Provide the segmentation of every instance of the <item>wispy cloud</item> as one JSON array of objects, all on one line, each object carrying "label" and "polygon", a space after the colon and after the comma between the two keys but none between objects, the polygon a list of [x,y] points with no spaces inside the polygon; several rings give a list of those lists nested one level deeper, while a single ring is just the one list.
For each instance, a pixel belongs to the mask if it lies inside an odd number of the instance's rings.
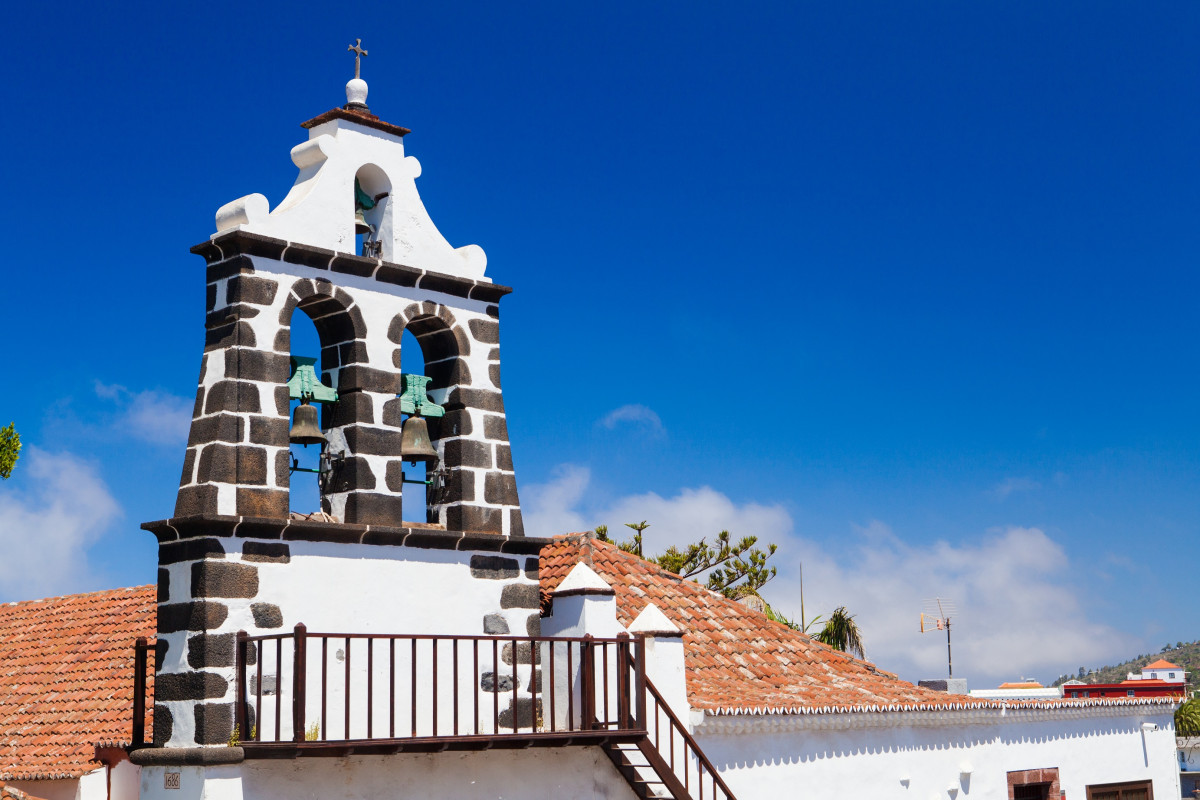
[{"label": "wispy cloud", "polygon": [[20,479],[24,488],[17,490],[7,487],[0,491],[0,600],[28,599],[76,591],[93,580],[85,551],[123,512],[94,467],[70,454],[49,452],[30,446],[22,455]]},{"label": "wispy cloud", "polygon": [[713,535],[726,528],[736,535],[758,535],[761,543],[776,542],[779,576],[763,590],[771,604],[790,617],[800,615],[800,565],[804,571],[804,603],[807,615],[827,614],[841,604],[858,617],[870,659],[910,680],[946,675],[945,639],[935,634],[920,635],[917,622],[925,599],[938,595],[954,599],[961,614],[954,627],[954,674],[967,676],[974,687],[994,686],[1002,680],[1029,674],[1048,680],[1081,664],[1097,664],[1143,644],[1105,624],[1089,619],[1068,553],[1041,529],[1021,527],[998,528],[961,542],[910,543],[903,540],[879,520],[823,533],[820,538],[797,533],[791,514],[781,505],[739,504],[710,487],[689,488],[667,497],[650,492],[596,502],[589,501],[590,470],[581,466],[562,466],[547,483],[528,487],[523,493],[526,529],[533,536],[549,536],[606,524],[617,537],[626,532],[622,523],[649,520],[645,543],[651,551]]},{"label": "wispy cloud", "polygon": [[988,492],[990,495],[999,500],[1007,499],[1011,495],[1015,493],[1035,491],[1040,488],[1041,484],[1027,477],[1009,477],[992,487]]},{"label": "wispy cloud", "polygon": [[133,392],[118,384],[106,384],[96,379],[94,386],[96,395],[115,404],[118,415],[108,424],[116,431],[149,443],[165,445],[181,445],[187,438],[192,412],[192,401],[172,394],[153,390]]},{"label": "wispy cloud", "polygon": [[658,414],[650,408],[641,404],[627,404],[614,409],[599,420],[598,424],[607,429],[611,430],[622,424],[631,424],[644,428],[657,435],[665,434],[666,430]]}]

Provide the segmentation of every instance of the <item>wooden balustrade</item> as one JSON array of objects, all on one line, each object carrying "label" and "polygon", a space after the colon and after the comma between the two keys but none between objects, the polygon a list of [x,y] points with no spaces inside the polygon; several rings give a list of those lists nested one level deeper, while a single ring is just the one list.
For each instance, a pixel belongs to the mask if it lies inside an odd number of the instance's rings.
[{"label": "wooden balustrade", "polygon": [[577,737],[581,734],[644,734],[645,728],[645,641],[629,638],[415,635],[315,633],[298,624],[291,633],[251,636],[241,631],[236,637],[236,719],[241,743],[248,746],[292,744],[310,749],[324,743],[448,740]]}]

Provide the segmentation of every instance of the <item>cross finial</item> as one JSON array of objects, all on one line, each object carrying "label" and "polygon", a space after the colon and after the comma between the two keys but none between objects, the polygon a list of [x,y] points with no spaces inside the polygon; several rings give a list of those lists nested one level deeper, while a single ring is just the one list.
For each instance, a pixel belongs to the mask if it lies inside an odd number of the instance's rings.
[{"label": "cross finial", "polygon": [[355,62],[355,79],[360,79],[360,73],[361,57],[368,56],[368,51],[362,48],[361,47],[361,38],[357,38],[355,44],[348,47],[348,51],[356,53]]}]

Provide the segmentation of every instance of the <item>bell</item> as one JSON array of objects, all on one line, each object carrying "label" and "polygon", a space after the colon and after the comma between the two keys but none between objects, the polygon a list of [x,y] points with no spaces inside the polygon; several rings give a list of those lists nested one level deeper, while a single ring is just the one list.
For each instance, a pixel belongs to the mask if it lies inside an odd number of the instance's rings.
[{"label": "bell", "polygon": [[429,435],[426,421],[421,416],[410,416],[403,424],[401,434],[401,456],[403,460],[414,464],[419,461],[424,462],[428,465],[435,464],[438,460],[438,456],[432,445]]},{"label": "bell", "polygon": [[370,234],[373,230],[372,226],[366,221],[364,213],[362,209],[356,209],[355,214],[355,234]]},{"label": "bell", "polygon": [[327,442],[327,438],[320,429],[318,409],[303,400],[301,404],[296,408],[294,414],[293,424],[289,433],[289,441],[293,444],[301,444],[306,446],[310,444],[323,444]]}]

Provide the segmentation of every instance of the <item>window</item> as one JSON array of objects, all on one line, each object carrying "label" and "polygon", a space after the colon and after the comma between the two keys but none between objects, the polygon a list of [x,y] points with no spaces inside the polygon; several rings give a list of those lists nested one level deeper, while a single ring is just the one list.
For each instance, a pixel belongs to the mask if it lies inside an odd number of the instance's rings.
[{"label": "window", "polygon": [[1135,693],[1133,689],[1128,689],[1126,695],[1127,693],[1127,697],[1134,697]]},{"label": "window", "polygon": [[1173,680],[1176,676],[1174,672],[1170,672],[1169,674],[1169,678]]},{"label": "window", "polygon": [[1071,693],[1071,697],[1073,698],[1077,698],[1080,696],[1079,695],[1078,691],[1072,691]]},{"label": "window", "polygon": [[1084,691],[1083,693],[1083,697],[1086,698],[1087,698],[1090,696],[1090,692],[1088,691]]},{"label": "window", "polygon": [[1153,800],[1152,782],[1147,781],[1116,784],[1106,784],[1087,787],[1087,800]]},{"label": "window", "polygon": [[1039,783],[1033,784],[1018,785],[1013,787],[1013,800],[1049,800],[1049,795],[1050,783]]}]

